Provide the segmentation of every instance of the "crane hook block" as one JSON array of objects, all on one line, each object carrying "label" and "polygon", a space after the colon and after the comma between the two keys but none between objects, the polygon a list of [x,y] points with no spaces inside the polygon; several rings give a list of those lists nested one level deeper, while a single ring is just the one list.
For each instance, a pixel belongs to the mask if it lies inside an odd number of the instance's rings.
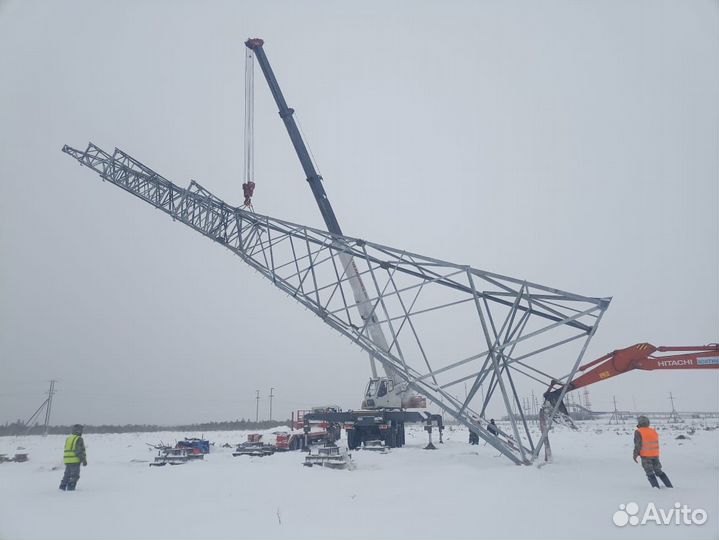
[{"label": "crane hook block", "polygon": [[249,180],[248,182],[242,184],[243,192],[245,198],[244,205],[247,206],[251,206],[251,199],[254,193],[255,185],[254,181]]},{"label": "crane hook block", "polygon": [[246,41],[245,44],[249,49],[253,50],[259,47],[262,47],[264,43],[264,40],[259,38],[251,38]]}]

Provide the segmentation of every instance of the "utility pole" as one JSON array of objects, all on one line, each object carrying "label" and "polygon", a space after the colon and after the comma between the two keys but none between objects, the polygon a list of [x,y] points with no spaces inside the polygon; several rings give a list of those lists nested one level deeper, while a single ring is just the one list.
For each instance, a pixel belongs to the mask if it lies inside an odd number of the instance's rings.
[{"label": "utility pole", "polygon": [[269,395],[269,420],[272,421],[272,401],[274,396],[273,393],[274,388],[272,387],[271,387]]},{"label": "utility pole", "polygon": [[610,418],[609,423],[610,425],[614,423],[619,424],[620,422],[624,425],[624,418],[623,413],[620,412],[617,407],[616,396],[613,396],[614,410]]},{"label": "utility pole", "polygon": [[53,396],[55,392],[54,388],[56,380],[50,380],[50,387],[48,393],[48,398],[47,402],[44,426],[43,436],[47,436],[51,413]]},{"label": "utility pole", "polygon": [[48,432],[52,403],[52,398],[55,392],[54,388],[56,380],[50,380],[50,387],[48,393],[48,397],[24,424],[25,429],[27,432],[31,428],[31,424],[35,418],[39,415],[42,410],[45,409],[45,415],[43,436],[46,436]]},{"label": "utility pole", "polygon": [[672,409],[669,418],[669,422],[672,423],[678,423],[682,422],[681,418],[675,408],[674,403],[674,399],[671,391],[670,394],[670,399],[672,407]]},{"label": "utility pole", "polygon": [[536,410],[536,399],[535,394],[533,388],[531,391],[531,414],[533,418],[537,413]]},{"label": "utility pole", "polygon": [[259,390],[256,390],[256,424],[259,420],[259,405],[260,395]]}]

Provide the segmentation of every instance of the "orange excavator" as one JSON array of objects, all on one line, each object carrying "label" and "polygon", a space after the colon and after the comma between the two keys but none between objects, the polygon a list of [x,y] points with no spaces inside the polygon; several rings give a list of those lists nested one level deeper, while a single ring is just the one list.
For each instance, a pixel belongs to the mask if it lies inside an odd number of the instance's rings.
[{"label": "orange excavator", "polygon": [[[719,369],[719,344],[711,344],[703,346],[655,346],[648,343],[639,343],[624,349],[616,350],[578,368],[578,374],[567,388],[567,392],[637,369],[644,370],[710,369]],[[553,379],[543,398],[553,406],[556,404],[565,385],[561,382]],[[564,404],[560,402],[559,411],[568,416],[568,412]]]}]

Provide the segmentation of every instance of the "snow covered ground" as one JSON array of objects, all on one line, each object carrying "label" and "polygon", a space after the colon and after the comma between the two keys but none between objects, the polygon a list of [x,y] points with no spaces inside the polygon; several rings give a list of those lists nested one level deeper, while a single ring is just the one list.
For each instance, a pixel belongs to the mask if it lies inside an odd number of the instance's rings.
[{"label": "snow covered ground", "polygon": [[[244,442],[247,432],[215,432],[206,434],[215,445],[205,460],[180,466],[148,467],[154,455],[144,443],[168,442],[201,434],[168,432],[85,436],[89,460],[75,493],[58,491],[64,437],[0,437],[0,453],[14,454],[19,446],[29,453],[30,462],[0,464],[0,538],[510,538],[719,538],[719,431],[715,420],[660,426],[663,465],[677,488],[652,491],[640,466],[631,460],[633,425],[608,426],[604,420],[581,424],[579,433],[559,426],[552,434],[554,462],[541,468],[515,466],[487,446],[468,446],[466,429],[456,427],[445,430],[445,443],[436,451],[425,451],[426,434],[418,428],[410,429],[407,446],[385,455],[357,451],[353,453],[354,471],[303,467],[304,453],[292,452],[262,458],[236,457],[220,444]],[[677,503],[706,511],[707,519],[703,525],[615,525],[612,519],[620,504],[638,503],[641,515],[649,503],[667,512]],[[689,439],[676,440],[678,434],[688,435]]]}]

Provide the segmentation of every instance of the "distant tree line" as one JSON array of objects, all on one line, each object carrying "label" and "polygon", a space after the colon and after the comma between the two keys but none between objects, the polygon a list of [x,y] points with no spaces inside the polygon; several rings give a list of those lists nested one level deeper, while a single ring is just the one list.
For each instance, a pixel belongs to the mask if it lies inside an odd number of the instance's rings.
[{"label": "distant tree line", "polygon": [[[84,425],[84,433],[90,434],[147,432],[164,431],[185,431],[200,432],[242,430],[263,430],[281,426],[289,426],[290,421],[266,421],[256,422],[244,419],[239,420],[165,426],[145,424],[107,425]],[[44,431],[44,425],[38,424],[27,426],[20,419],[15,422],[0,425],[0,436],[35,435],[42,435]],[[48,426],[48,434],[71,434],[72,425]]]}]

